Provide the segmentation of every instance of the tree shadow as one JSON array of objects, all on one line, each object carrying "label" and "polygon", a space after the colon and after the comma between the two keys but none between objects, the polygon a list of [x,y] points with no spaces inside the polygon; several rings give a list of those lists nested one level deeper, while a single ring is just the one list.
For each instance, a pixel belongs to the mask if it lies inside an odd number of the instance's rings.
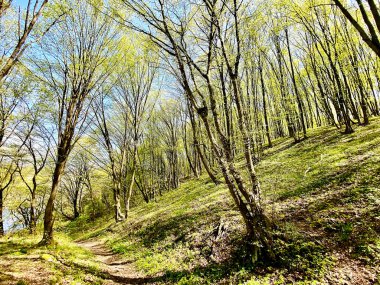
[{"label": "tree shadow", "polygon": [[369,161],[372,157],[371,155],[360,157],[361,154],[369,152],[373,149],[373,145],[370,145],[362,149],[357,154],[358,156],[353,156],[354,159],[349,160],[343,165],[334,169],[332,169],[327,172],[317,173],[311,178],[307,178],[311,181],[305,185],[300,185],[294,189],[288,190],[280,195],[278,199],[280,202],[289,198],[296,197],[311,193],[315,193],[316,195],[328,192],[332,189],[338,188],[349,187],[355,184],[355,187],[365,186],[369,183],[376,187],[375,176],[372,180],[367,179],[368,174],[372,171],[373,175],[380,175],[380,167],[376,167],[375,162]]},{"label": "tree shadow", "polygon": [[267,260],[263,260],[253,263],[247,242],[244,238],[234,239],[235,247],[229,258],[219,262],[210,262],[205,265],[201,265],[194,267],[190,270],[166,270],[159,280],[166,283],[173,284],[242,284],[254,276],[258,278],[263,277],[272,272],[281,271],[285,271],[289,274],[294,276],[294,280],[302,280],[306,278],[317,278],[318,274],[324,271],[327,265],[325,261],[327,257],[325,248],[310,240],[302,237],[292,240],[290,239],[286,240],[281,237],[276,237],[274,249],[276,259],[271,261]]},{"label": "tree shadow", "polygon": [[[297,143],[291,142],[289,142],[288,140],[284,142],[280,142],[280,144],[284,144],[283,146],[279,147],[278,148],[274,150],[269,148],[265,149],[268,151],[264,153],[262,159],[265,159],[270,157],[275,156],[275,155],[292,148],[293,147],[297,145]],[[276,143],[274,143],[274,146],[276,146]]]},{"label": "tree shadow", "polygon": [[38,248],[38,246],[34,244],[27,244],[19,243],[12,241],[0,240],[0,256],[11,255],[17,253],[21,254],[25,254],[30,250]]},{"label": "tree shadow", "polygon": [[[195,213],[190,213],[172,217],[165,217],[149,225],[142,230],[135,233],[142,241],[143,245],[146,247],[153,247],[154,245],[163,241],[170,237],[176,237],[173,241],[175,243],[185,240],[187,236],[193,232],[195,228],[201,227],[205,225],[212,224],[218,221],[219,218],[218,213],[219,211],[217,207],[206,210],[208,211],[199,211]],[[204,221],[200,224],[199,221]]]},{"label": "tree shadow", "polygon": [[[250,272],[253,272],[255,268],[252,263],[247,244],[244,238],[239,237],[233,240],[235,247],[229,258],[219,262],[210,261],[205,265],[199,265],[194,267],[190,270],[166,270],[160,278],[160,281],[171,284],[176,284],[181,281],[184,284],[215,284],[224,279],[235,274],[243,269]],[[243,281],[243,279],[237,280],[231,284],[238,284],[238,281]]]},{"label": "tree shadow", "polygon": [[[380,249],[376,245],[380,235],[380,205],[378,201],[380,197],[379,187],[380,183],[380,165],[367,157],[357,161],[349,163],[339,169],[339,171],[322,176],[306,185],[284,194],[279,199],[280,201],[293,197],[300,197],[303,203],[290,203],[292,208],[286,210],[285,215],[282,221],[293,224],[300,230],[306,233],[312,233],[315,240],[321,241],[330,252],[339,251],[369,263],[380,263]],[[301,196],[310,193],[314,195]]]}]

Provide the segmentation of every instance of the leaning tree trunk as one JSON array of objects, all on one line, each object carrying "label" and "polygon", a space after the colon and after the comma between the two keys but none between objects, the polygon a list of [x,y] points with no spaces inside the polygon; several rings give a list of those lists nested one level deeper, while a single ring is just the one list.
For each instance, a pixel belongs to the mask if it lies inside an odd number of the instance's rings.
[{"label": "leaning tree trunk", "polygon": [[195,147],[198,153],[200,159],[208,175],[215,185],[221,184],[220,183],[217,178],[212,171],[209,165],[208,164],[207,159],[205,158],[200,146],[200,144],[198,140],[196,125],[195,120],[193,107],[189,104],[191,104],[189,100],[188,100],[187,104],[188,106],[193,135],[193,139]]},{"label": "leaning tree trunk", "polygon": [[58,191],[61,178],[63,172],[65,167],[66,161],[66,155],[62,154],[58,154],[58,159],[54,171],[53,176],[52,187],[49,199],[46,206],[44,220],[44,228],[43,237],[39,244],[42,245],[49,245],[53,243],[53,235],[54,213],[54,202]]}]

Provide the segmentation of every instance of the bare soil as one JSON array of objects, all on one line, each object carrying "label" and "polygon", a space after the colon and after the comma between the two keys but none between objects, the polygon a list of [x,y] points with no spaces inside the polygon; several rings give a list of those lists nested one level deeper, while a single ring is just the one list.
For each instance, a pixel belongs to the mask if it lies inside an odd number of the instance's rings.
[{"label": "bare soil", "polygon": [[96,261],[100,263],[99,267],[104,275],[105,276],[104,285],[127,284],[154,284],[155,282],[154,278],[147,277],[142,275],[136,270],[131,262],[124,259],[119,255],[112,252],[103,244],[99,241],[93,240],[87,240],[76,243],[80,246],[83,247],[92,252],[95,256]]}]

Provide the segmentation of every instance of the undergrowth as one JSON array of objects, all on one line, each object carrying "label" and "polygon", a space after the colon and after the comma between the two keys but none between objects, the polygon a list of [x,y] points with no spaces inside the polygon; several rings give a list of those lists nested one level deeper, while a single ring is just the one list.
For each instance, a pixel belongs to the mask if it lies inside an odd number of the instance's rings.
[{"label": "undergrowth", "polygon": [[[207,176],[185,182],[176,190],[166,193],[155,202],[140,205],[133,209],[131,216],[125,223],[115,224],[108,218],[94,224],[83,223],[84,232],[75,231],[82,221],[73,222],[68,228],[75,238],[97,237],[101,239],[116,253],[121,254],[135,265],[139,271],[150,276],[161,276],[162,282],[181,284],[266,284],[270,284],[328,282],[329,274],[339,262],[336,257],[337,252],[349,258],[358,260],[372,270],[379,264],[379,251],[380,175],[380,129],[376,120],[368,127],[359,127],[353,135],[343,135],[333,128],[321,128],[309,131],[309,139],[296,144],[289,139],[279,139],[274,142],[274,147],[265,151],[263,159],[257,166],[267,212],[277,224],[281,237],[275,240],[274,248],[276,259],[272,262],[251,263],[245,250],[244,231],[243,223],[224,185],[214,185]],[[214,236],[221,223],[224,230],[221,236]]]},{"label": "undergrowth", "polygon": [[[127,221],[115,224],[111,216],[107,216],[93,220],[83,216],[72,222],[61,223],[59,227],[59,244],[53,248],[33,249],[34,240],[12,238],[12,243],[0,243],[2,254],[21,255],[36,252],[44,259],[57,254],[74,263],[83,263],[89,267],[93,266],[91,254],[76,247],[64,236],[79,240],[93,238],[101,240],[116,254],[122,255],[125,260],[132,263],[144,276],[152,277],[156,283],[187,284],[322,284],[328,283],[374,281],[372,276],[379,276],[380,252],[380,135],[379,120],[374,120],[369,127],[358,127],[354,134],[344,135],[332,128],[321,128],[309,131],[308,139],[297,144],[288,139],[275,139],[273,148],[265,150],[263,158],[257,166],[267,213],[276,223],[274,248],[275,260],[270,262],[264,260],[253,264],[247,251],[243,222],[224,184],[214,185],[206,175],[186,181],[177,189],[164,194],[152,202],[134,207]],[[350,276],[340,269],[349,266],[357,276]],[[69,273],[83,282],[85,273]],[[60,270],[54,268],[58,279],[64,277]],[[355,272],[357,266],[361,267]]]}]

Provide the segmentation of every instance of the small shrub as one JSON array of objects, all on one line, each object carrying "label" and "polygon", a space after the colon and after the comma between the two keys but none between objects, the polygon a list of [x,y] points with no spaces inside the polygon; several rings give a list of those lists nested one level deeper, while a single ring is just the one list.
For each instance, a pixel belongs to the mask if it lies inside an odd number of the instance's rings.
[{"label": "small shrub", "polygon": [[206,284],[205,280],[202,278],[198,276],[192,275],[193,276],[186,277],[182,277],[177,284],[180,285],[197,285]]},{"label": "small shrub", "polygon": [[27,252],[28,252],[26,248],[22,248],[18,251],[23,254],[27,254]]},{"label": "small shrub", "polygon": [[305,241],[300,239],[289,242],[285,242],[281,240],[277,240],[276,243],[275,253],[278,258],[277,263],[279,266],[287,268],[290,271],[295,271],[299,273],[304,273],[308,278],[313,279],[317,279],[323,276],[332,264],[332,260],[328,258],[324,248],[314,242],[310,241]]}]

